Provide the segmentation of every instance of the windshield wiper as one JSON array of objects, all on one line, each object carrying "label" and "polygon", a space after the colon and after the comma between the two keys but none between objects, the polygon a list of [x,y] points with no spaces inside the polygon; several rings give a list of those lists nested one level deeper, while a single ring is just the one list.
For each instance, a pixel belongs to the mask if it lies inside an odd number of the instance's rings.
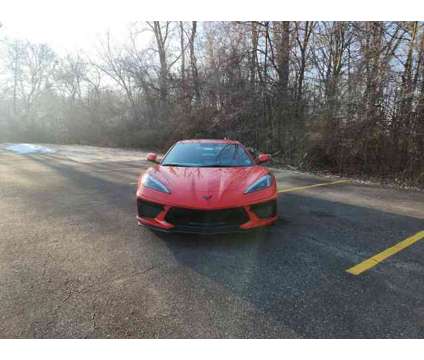
[{"label": "windshield wiper", "polygon": [[226,164],[222,164],[216,163],[218,164],[204,165],[199,167],[223,167],[221,168],[228,167],[242,167],[245,165],[234,165]]},{"label": "windshield wiper", "polygon": [[165,163],[160,165],[165,166],[183,167],[193,167],[193,165],[189,165],[178,163]]}]

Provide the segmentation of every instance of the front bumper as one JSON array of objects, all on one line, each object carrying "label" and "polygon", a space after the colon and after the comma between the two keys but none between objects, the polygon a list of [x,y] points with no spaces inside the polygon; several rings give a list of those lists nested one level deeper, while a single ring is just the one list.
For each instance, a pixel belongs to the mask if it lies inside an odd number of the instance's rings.
[{"label": "front bumper", "polygon": [[215,234],[244,232],[253,229],[273,224],[277,219],[277,202],[276,198],[262,202],[234,208],[216,209],[212,210],[208,209],[192,209],[169,206],[151,202],[137,197],[137,218],[139,225],[143,225],[159,231],[182,233]]}]

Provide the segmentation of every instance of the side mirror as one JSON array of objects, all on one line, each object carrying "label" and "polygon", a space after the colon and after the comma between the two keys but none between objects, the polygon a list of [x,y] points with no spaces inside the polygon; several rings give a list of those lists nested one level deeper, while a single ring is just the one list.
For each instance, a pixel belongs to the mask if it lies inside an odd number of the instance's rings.
[{"label": "side mirror", "polygon": [[265,163],[271,161],[271,156],[268,154],[260,154],[257,159],[256,161],[258,165],[259,164]]},{"label": "side mirror", "polygon": [[149,161],[156,163],[158,162],[157,159],[157,154],[155,153],[148,153],[146,157],[146,160]]}]

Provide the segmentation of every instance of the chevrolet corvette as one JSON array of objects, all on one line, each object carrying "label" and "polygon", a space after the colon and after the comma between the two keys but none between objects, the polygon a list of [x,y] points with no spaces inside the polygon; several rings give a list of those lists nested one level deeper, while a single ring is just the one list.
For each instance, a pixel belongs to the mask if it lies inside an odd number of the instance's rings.
[{"label": "chevrolet corvette", "polygon": [[147,154],[147,160],[155,164],[139,177],[136,194],[138,224],[146,226],[152,229],[170,232],[210,234],[240,232],[273,224],[277,219],[277,188],[275,178],[263,164],[271,160],[270,155],[261,153],[256,159],[240,142],[231,140],[184,140],[178,142],[171,147],[160,161],[155,153]]}]

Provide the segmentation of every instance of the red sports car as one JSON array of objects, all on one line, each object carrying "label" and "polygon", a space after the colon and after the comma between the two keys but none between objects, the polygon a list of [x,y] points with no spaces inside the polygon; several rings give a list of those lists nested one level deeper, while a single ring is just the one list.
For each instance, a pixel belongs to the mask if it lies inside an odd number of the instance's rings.
[{"label": "red sports car", "polygon": [[270,155],[261,153],[256,160],[239,141],[223,140],[185,140],[175,143],[159,162],[155,153],[149,153],[146,159],[156,164],[144,173],[138,181],[137,198],[138,223],[159,230],[174,232],[202,233],[204,234],[238,232],[273,224],[277,219],[277,190],[275,178],[268,169],[259,164],[270,161]]}]

